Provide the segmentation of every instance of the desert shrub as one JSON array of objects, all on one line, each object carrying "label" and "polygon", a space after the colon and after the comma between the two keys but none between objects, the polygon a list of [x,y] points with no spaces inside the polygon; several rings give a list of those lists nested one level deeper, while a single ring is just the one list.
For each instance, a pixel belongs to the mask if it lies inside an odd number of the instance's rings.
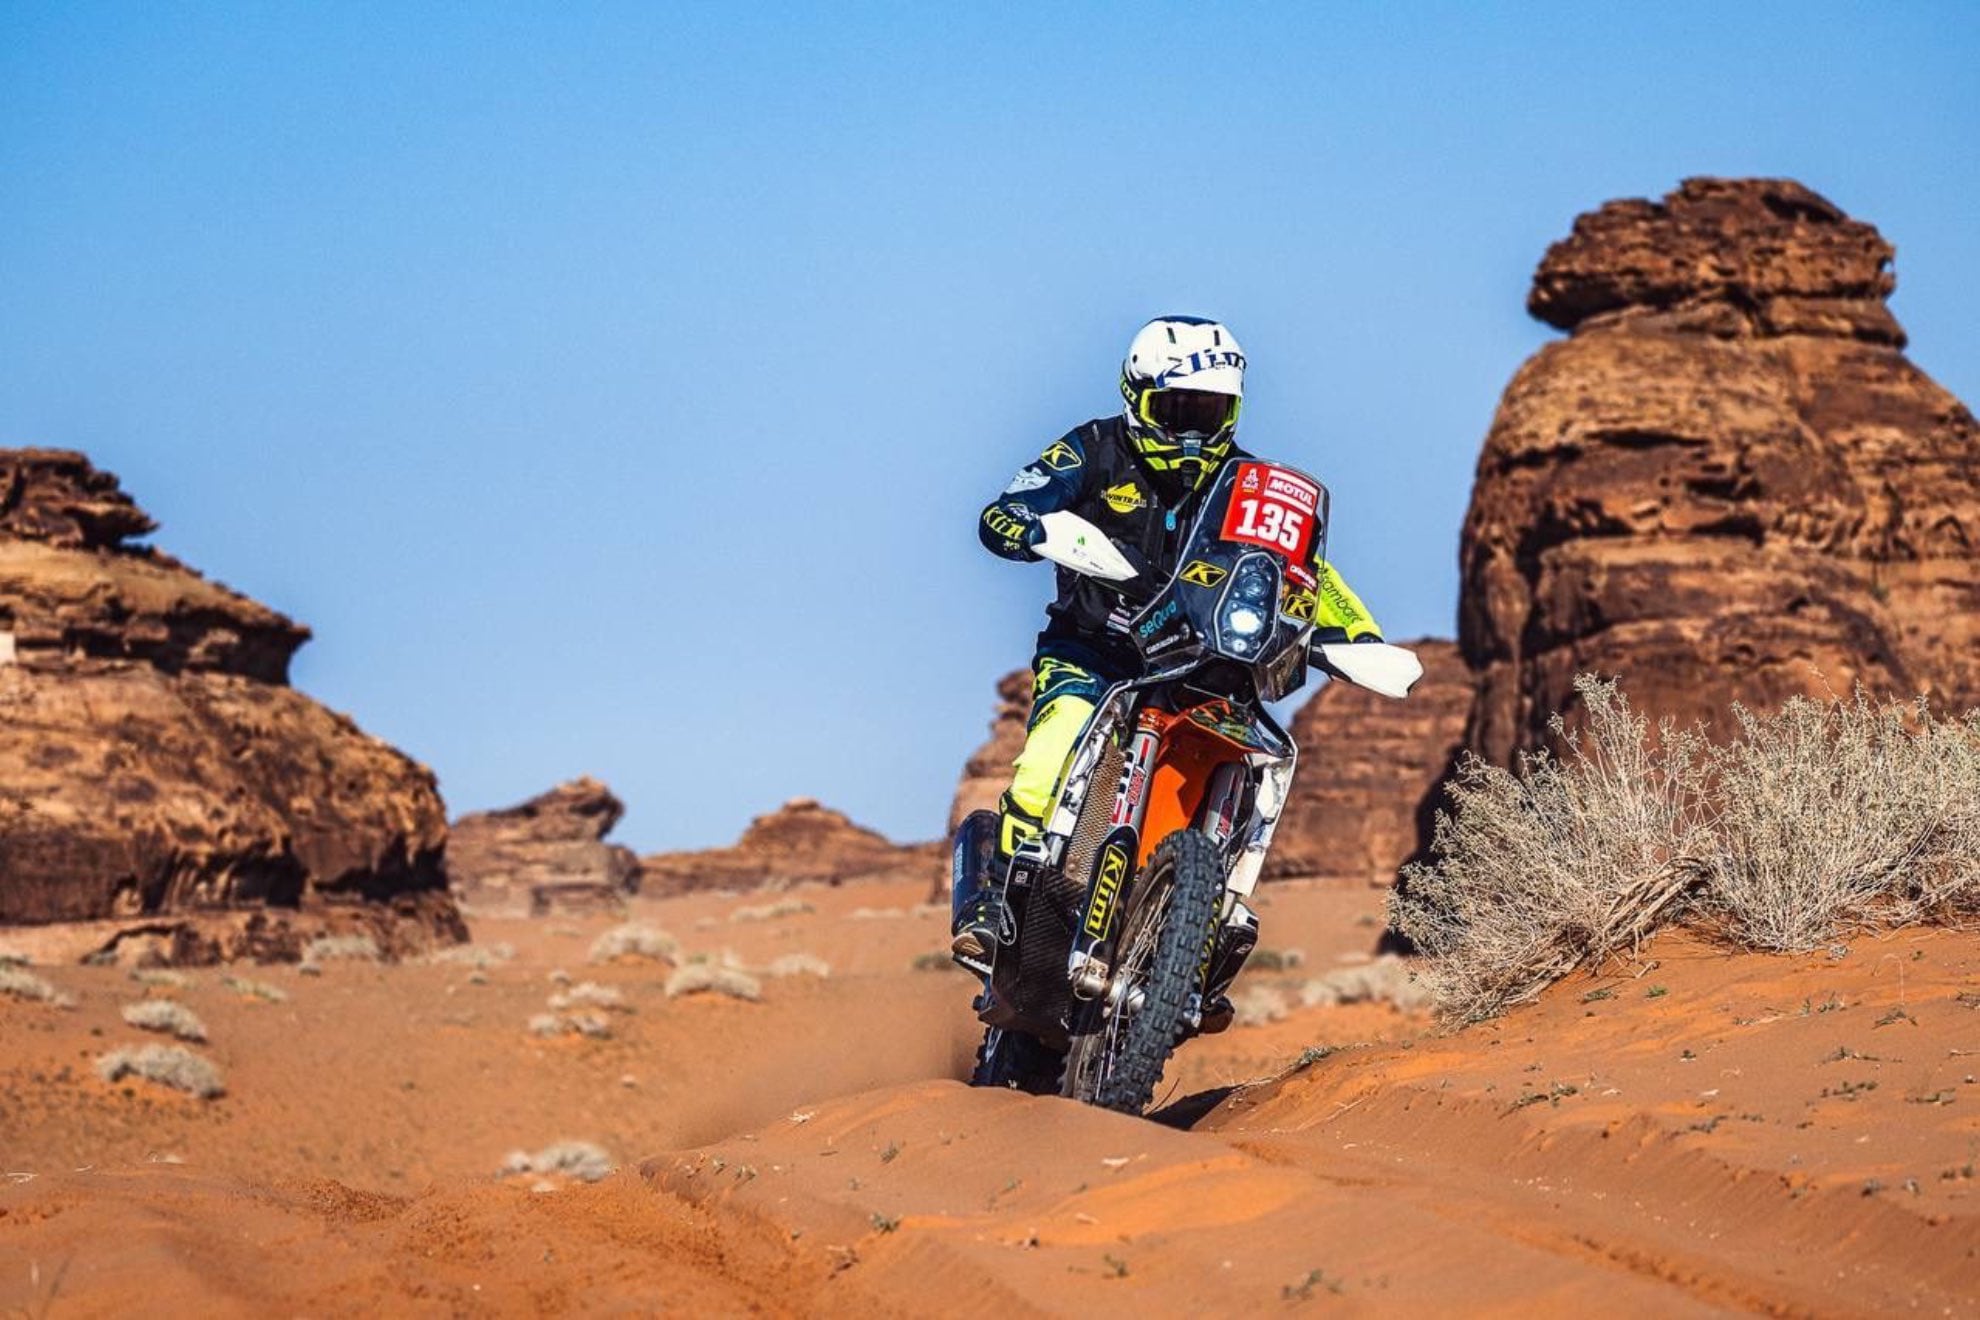
[{"label": "desert shrub", "polygon": [[130,971],[129,978],[133,981],[148,988],[168,989],[183,989],[190,985],[190,979],[179,972],[167,969],[145,968],[137,968]]},{"label": "desert shrub", "polygon": [[1927,707],[1873,702],[1860,692],[1852,701],[1820,703],[1797,697],[1765,716],[1735,706],[1738,737],[1711,751],[1713,797],[1720,811],[1704,906],[1708,920],[1732,943],[1762,949],[1800,952],[1829,942],[1839,933],[1872,921],[1903,923],[1942,909],[1973,906],[1980,887],[1980,712],[1963,723],[1935,719]]},{"label": "desert shrub", "polygon": [[759,1000],[761,993],[760,982],[737,967],[707,962],[696,962],[677,968],[666,982],[665,993],[670,998],[709,992],[750,1001]]},{"label": "desert shrub", "polygon": [[783,899],[764,905],[740,907],[732,911],[729,916],[730,922],[742,922],[771,920],[793,915],[809,913],[815,910],[811,904],[797,899]]},{"label": "desert shrub", "polygon": [[1304,952],[1296,948],[1284,950],[1256,947],[1245,961],[1246,970],[1273,972],[1297,968],[1304,964],[1305,958]]},{"label": "desert shrub", "polygon": [[466,944],[451,946],[433,953],[425,960],[431,963],[445,965],[463,965],[475,970],[484,970],[493,965],[512,961],[516,955],[514,946],[506,942],[489,945]]},{"label": "desert shrub", "polygon": [[641,923],[629,923],[612,928],[600,936],[591,947],[589,958],[592,963],[605,963],[624,956],[673,963],[678,959],[679,943],[674,937],[655,927]]},{"label": "desert shrub", "polygon": [[592,1012],[549,1012],[532,1016],[526,1025],[531,1034],[541,1037],[554,1037],[573,1034],[595,1039],[606,1039],[612,1036],[611,1024],[603,1014]]},{"label": "desert shrub", "polygon": [[1438,1008],[1462,1020],[1477,1019],[1529,998],[1582,963],[1631,947],[1671,917],[1699,880],[1710,830],[1700,799],[1705,758],[1702,734],[1663,723],[1653,744],[1647,720],[1633,711],[1614,683],[1581,676],[1575,682],[1588,718],[1586,735],[1567,730],[1557,715],[1550,726],[1567,749],[1563,760],[1540,753],[1522,755],[1517,774],[1468,757],[1446,788],[1452,808],[1437,815],[1432,865],[1410,865],[1390,899],[1390,921],[1431,958],[1424,976]]},{"label": "desert shrub", "polygon": [[778,978],[800,975],[807,975],[822,978],[830,977],[831,966],[821,958],[808,952],[795,952],[780,956],[770,962],[764,970],[767,975]]},{"label": "desert shrub", "polygon": [[622,993],[617,989],[586,981],[553,995],[547,1003],[551,1009],[560,1011],[574,1007],[585,1006],[614,1011],[631,1012],[631,1008],[625,1001]]},{"label": "desert shrub", "polygon": [[302,958],[303,964],[317,966],[332,960],[380,961],[382,954],[381,949],[370,934],[355,934],[317,937],[304,947]]},{"label": "desert shrub", "polygon": [[172,1035],[182,1040],[201,1042],[207,1040],[207,1033],[203,1023],[193,1011],[174,1001],[166,999],[148,999],[125,1005],[121,1011],[122,1018],[127,1024],[143,1029]]},{"label": "desert shrub", "polygon": [[274,1003],[287,1002],[288,994],[278,987],[265,982],[224,974],[221,979],[222,986],[235,992],[252,998]]},{"label": "desert shrub", "polygon": [[1367,963],[1339,968],[1305,982],[1298,993],[1301,1006],[1349,1004],[1367,1002],[1386,1003],[1406,1012],[1429,1006],[1431,999],[1431,990],[1413,971],[1408,961],[1393,954],[1384,954]]},{"label": "desert shrub", "polygon": [[498,1173],[499,1177],[559,1175],[585,1182],[597,1182],[608,1176],[614,1167],[608,1154],[600,1147],[590,1142],[563,1140],[554,1143],[533,1154],[520,1150],[510,1153]]},{"label": "desert shrub", "polygon": [[0,994],[23,1000],[46,1003],[63,1008],[73,1007],[73,999],[59,991],[50,983],[17,963],[0,964]]},{"label": "desert shrub", "polygon": [[1288,997],[1277,988],[1262,985],[1246,986],[1240,985],[1231,996],[1234,1012],[1233,1025],[1239,1027],[1261,1026],[1280,1021],[1286,1017],[1290,1008]]},{"label": "desert shrub", "polygon": [[1922,704],[1792,699],[1768,715],[1735,708],[1730,738],[1708,746],[1702,730],[1660,725],[1656,740],[1613,683],[1583,675],[1575,681],[1589,717],[1585,737],[1551,724],[1567,756],[1526,755],[1516,774],[1469,759],[1448,788],[1453,809],[1437,817],[1433,863],[1408,867],[1389,904],[1392,923],[1430,957],[1422,977],[1438,1008],[1461,1021],[1481,1018],[1532,996],[1573,968],[1630,948],[1664,923],[1690,919],[1737,947],[1791,951],[1819,947],[1858,926],[1980,911],[1980,711],[1957,721],[1936,717]]},{"label": "desert shrub", "polygon": [[105,1082],[114,1083],[127,1076],[136,1076],[184,1091],[202,1099],[209,1099],[225,1093],[221,1073],[210,1061],[180,1046],[152,1044],[137,1048],[123,1047],[100,1056],[94,1066]]},{"label": "desert shrub", "polygon": [[908,916],[907,910],[902,908],[877,908],[862,906],[854,909],[848,914],[849,918],[858,920],[899,919]]}]

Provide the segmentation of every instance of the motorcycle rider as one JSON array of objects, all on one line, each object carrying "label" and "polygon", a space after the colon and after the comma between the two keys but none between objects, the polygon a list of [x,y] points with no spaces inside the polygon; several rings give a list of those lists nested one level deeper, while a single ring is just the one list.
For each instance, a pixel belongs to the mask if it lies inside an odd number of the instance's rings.
[{"label": "motorcycle rider", "polygon": [[[1133,607],[1167,580],[1204,493],[1226,460],[1252,457],[1234,445],[1246,360],[1233,334],[1216,320],[1170,315],[1146,323],[1132,340],[1121,370],[1122,412],[1086,422],[1052,443],[981,514],[977,531],[987,550],[1019,563],[1037,560],[1044,514],[1069,510],[1099,527],[1138,571],[1127,583],[1108,583],[1058,567],[1057,590],[1033,657],[1034,697],[1024,747],[1014,762],[1012,786],[1002,797],[993,874],[1002,875],[1013,852],[1040,829],[1079,738],[1109,685],[1140,672],[1139,654],[1106,624],[1125,599]],[[1351,641],[1381,642],[1381,631],[1365,606],[1322,555],[1323,542],[1317,538],[1312,570],[1316,635]],[[952,948],[960,957],[987,959],[998,929],[997,897],[987,889],[956,912]]]}]

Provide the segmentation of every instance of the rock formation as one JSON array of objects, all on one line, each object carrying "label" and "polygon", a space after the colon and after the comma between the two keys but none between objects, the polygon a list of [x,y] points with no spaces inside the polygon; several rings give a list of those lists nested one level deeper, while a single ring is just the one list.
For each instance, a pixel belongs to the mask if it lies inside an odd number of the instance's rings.
[{"label": "rock formation", "polygon": [[464,935],[440,866],[446,824],[431,772],[287,685],[288,660],[310,633],[292,620],[204,578],[165,554],[128,542],[156,525],[79,452],[0,449],[0,924],[102,923],[76,932],[85,945],[139,947],[175,961],[294,957],[315,934],[362,930],[390,953]]},{"label": "rock formation", "polygon": [[1026,668],[1003,675],[996,685],[997,704],[986,742],[972,753],[967,761],[949,814],[948,831],[949,836],[967,815],[979,809],[996,810],[1002,793],[1009,787],[1013,762],[1024,745],[1026,724],[1032,705],[1033,678]]},{"label": "rock formation", "polygon": [[639,860],[629,848],[603,841],[624,814],[624,804],[601,782],[585,776],[565,783],[514,807],[465,815],[452,823],[445,863],[454,894],[479,910],[526,909],[533,914],[621,909],[627,895],[638,891],[641,872]]},{"label": "rock formation", "polygon": [[1302,757],[1263,878],[1315,876],[1386,886],[1413,851],[1433,809],[1431,790],[1444,779],[1461,747],[1473,693],[1470,673],[1452,641],[1428,639],[1403,643],[1420,656],[1426,672],[1406,701],[1395,701],[1343,682],[1330,682],[1299,710],[1290,727]]},{"label": "rock formation", "polygon": [[835,884],[855,880],[907,878],[925,880],[933,869],[947,867],[946,844],[900,845],[807,797],[789,801],[776,811],[754,819],[733,848],[654,854],[641,859],[643,893],[661,897],[702,890],[780,888],[803,882]]},{"label": "rock formation", "polygon": [[1461,544],[1460,645],[1479,682],[1467,744],[1495,763],[1544,741],[1550,712],[1571,709],[1577,671],[1619,675],[1637,708],[1688,720],[1721,711],[1729,699],[1764,707],[1795,693],[1847,692],[1857,682],[1964,710],[1980,701],[1980,429],[1969,411],[1904,357],[1905,336],[1885,302],[1894,287],[1893,248],[1873,229],[1792,181],[1691,179],[1661,202],[1615,201],[1583,216],[1541,262],[1527,306],[1536,317],[1571,334],[1528,359],[1508,386],[1484,446]]}]

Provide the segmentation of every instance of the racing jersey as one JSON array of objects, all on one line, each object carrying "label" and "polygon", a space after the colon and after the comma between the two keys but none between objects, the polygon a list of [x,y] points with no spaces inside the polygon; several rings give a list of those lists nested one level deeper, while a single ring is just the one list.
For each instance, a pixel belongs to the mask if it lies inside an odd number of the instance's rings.
[{"label": "racing jersey", "polygon": [[[1070,511],[1098,526],[1152,584],[1167,578],[1210,481],[1177,497],[1167,497],[1135,455],[1124,418],[1116,416],[1086,422],[1052,443],[1037,459],[1021,468],[1002,494],[982,511],[978,525],[980,540],[994,554],[1019,562],[1039,558],[1026,544],[1029,527],[1047,512]],[[1040,644],[1071,640],[1124,659],[1133,653],[1107,632],[1106,620],[1121,602],[1121,587],[1058,567],[1056,599],[1049,605]],[[1381,636],[1376,620],[1323,555],[1324,547],[1317,539],[1312,567],[1317,580],[1315,622],[1318,629],[1338,629],[1350,639]],[[1226,463],[1253,457],[1234,446]]]}]

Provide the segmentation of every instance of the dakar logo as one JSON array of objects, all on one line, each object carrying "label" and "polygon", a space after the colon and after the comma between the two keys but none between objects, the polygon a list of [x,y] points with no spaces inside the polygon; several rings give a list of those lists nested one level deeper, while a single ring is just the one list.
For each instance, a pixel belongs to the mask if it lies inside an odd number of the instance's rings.
[{"label": "dakar logo", "polygon": [[1137,485],[1131,480],[1106,490],[1103,495],[1106,504],[1117,514],[1126,514],[1136,509],[1147,507],[1147,502]]},{"label": "dakar logo", "polygon": [[1197,559],[1181,569],[1179,576],[1182,581],[1201,587],[1209,588],[1217,585],[1228,575],[1227,570],[1220,566]]},{"label": "dakar logo", "polygon": [[1042,462],[1055,471],[1063,471],[1079,466],[1082,460],[1080,454],[1070,445],[1063,440],[1055,442],[1042,454]]}]

